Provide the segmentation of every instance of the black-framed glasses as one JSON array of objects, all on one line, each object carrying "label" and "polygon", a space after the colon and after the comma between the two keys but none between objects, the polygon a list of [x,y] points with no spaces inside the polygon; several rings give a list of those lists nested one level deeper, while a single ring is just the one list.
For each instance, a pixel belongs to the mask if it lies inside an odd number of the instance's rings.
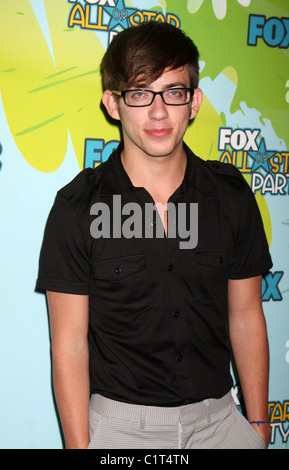
[{"label": "black-framed glasses", "polygon": [[145,89],[134,89],[122,91],[113,91],[113,93],[123,98],[126,105],[132,107],[141,107],[150,106],[153,102],[156,96],[156,95],[160,95],[163,101],[166,105],[177,106],[188,104],[191,100],[194,93],[194,89],[188,88],[172,88],[157,92]]}]

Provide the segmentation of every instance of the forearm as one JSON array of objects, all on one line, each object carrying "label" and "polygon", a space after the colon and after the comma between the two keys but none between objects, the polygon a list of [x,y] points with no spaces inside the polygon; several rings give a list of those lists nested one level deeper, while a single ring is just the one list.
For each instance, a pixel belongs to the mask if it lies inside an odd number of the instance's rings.
[{"label": "forearm", "polygon": [[257,320],[253,321],[247,325],[241,325],[230,328],[230,335],[232,347],[246,407],[247,419],[263,438],[268,446],[269,443],[271,429],[268,420],[268,389],[269,367],[269,352],[267,336],[266,325],[264,317],[260,316]]},{"label": "forearm", "polygon": [[268,421],[268,387],[269,365],[269,353],[266,328],[265,319],[261,316],[257,321],[237,327],[230,328],[230,333],[231,343],[245,401],[246,410],[249,421]]},{"label": "forearm", "polygon": [[55,394],[65,440],[66,449],[74,449],[87,448],[89,441],[89,426],[88,421],[89,399],[89,382],[88,359],[88,346],[80,351],[71,350],[64,347],[59,347],[55,346],[53,350],[53,378]]}]

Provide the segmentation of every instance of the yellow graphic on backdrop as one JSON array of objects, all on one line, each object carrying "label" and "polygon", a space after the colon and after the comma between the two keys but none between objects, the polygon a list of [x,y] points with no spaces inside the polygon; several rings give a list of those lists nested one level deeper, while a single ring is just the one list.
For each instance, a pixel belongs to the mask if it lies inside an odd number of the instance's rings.
[{"label": "yellow graphic on backdrop", "polygon": [[104,51],[97,37],[93,32],[69,29],[63,21],[68,15],[70,5],[58,0],[45,0],[44,2],[52,43],[54,58],[51,54],[29,1],[13,0],[13,2],[0,2],[0,15],[3,20],[0,32],[0,42],[5,45],[1,52],[0,90],[6,116],[13,137],[21,153],[28,163],[38,170],[45,172],[55,171],[61,164],[66,154],[69,131],[80,167],[82,168],[85,138],[99,134],[105,138],[112,138],[112,133],[118,136],[117,130],[109,128],[107,122],[100,109],[102,91],[99,69],[99,63]]}]

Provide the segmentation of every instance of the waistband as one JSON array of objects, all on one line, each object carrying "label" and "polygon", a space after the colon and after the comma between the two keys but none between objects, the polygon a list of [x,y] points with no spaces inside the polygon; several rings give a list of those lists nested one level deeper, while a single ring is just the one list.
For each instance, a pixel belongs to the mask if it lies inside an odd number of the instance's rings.
[{"label": "waistband", "polygon": [[97,394],[92,394],[90,402],[90,407],[103,416],[122,419],[122,420],[138,422],[142,421],[153,424],[173,424],[189,422],[205,419],[209,419],[215,414],[232,405],[233,401],[230,391],[226,395],[219,399],[207,399],[201,402],[174,407],[164,407],[140,405],[131,404],[112,400]]}]

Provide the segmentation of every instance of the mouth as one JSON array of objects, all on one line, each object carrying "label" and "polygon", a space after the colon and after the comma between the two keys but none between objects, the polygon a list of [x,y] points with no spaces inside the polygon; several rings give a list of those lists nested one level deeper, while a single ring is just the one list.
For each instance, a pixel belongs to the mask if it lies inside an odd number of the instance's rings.
[{"label": "mouth", "polygon": [[157,129],[153,128],[155,129],[145,129],[145,133],[149,135],[150,136],[157,138],[162,138],[167,136],[171,134],[172,130],[171,128],[165,128]]}]

